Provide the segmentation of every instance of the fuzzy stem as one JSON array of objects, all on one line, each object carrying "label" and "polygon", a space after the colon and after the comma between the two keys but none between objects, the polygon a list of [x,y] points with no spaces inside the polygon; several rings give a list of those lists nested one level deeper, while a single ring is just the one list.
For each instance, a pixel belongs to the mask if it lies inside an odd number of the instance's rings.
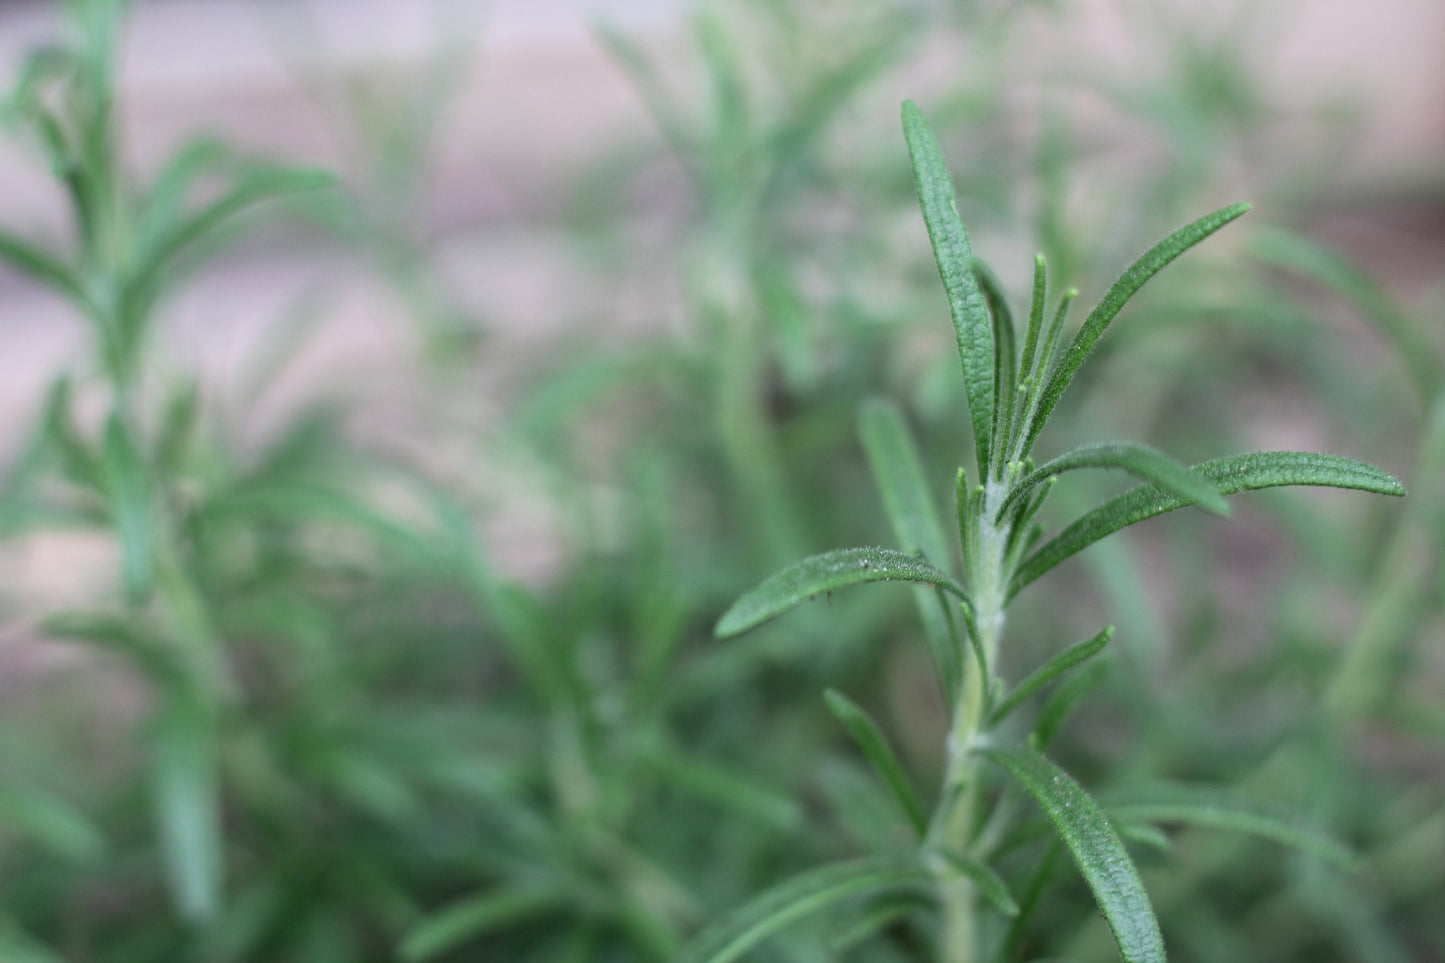
[{"label": "fuzzy stem", "polygon": [[[978,762],[972,750],[981,735],[986,715],[990,681],[975,657],[956,704],[947,740],[947,764],[937,810],[931,823],[927,844],[959,854],[967,853],[975,834],[975,814],[979,797]],[[1007,493],[1007,484],[997,479],[988,481],[975,523],[977,534],[967,565],[981,647],[987,666],[994,666],[1004,630],[1007,581],[1006,564],[1010,524],[993,520]],[[940,960],[944,963],[973,963],[977,958],[977,891],[973,883],[948,869],[941,859],[935,866],[943,915],[943,930]]]}]

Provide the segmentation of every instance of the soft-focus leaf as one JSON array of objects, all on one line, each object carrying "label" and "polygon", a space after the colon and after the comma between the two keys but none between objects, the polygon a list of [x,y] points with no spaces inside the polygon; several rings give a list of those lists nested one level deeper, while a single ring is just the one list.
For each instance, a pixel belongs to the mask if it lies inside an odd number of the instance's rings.
[{"label": "soft-focus leaf", "polygon": [[1113,932],[1125,963],[1150,963],[1166,959],[1162,936],[1147,894],[1124,844],[1091,797],[1066,773],[1038,751],[1020,747],[994,747],[983,752],[1017,779],[1039,804],[1069,850]]},{"label": "soft-focus leaf", "polygon": [[[1399,496],[1405,494],[1404,486],[1394,477],[1368,464],[1337,456],[1302,452],[1262,452],[1215,459],[1193,467],[1225,495],[1266,488],[1299,485],[1332,487]],[[1009,592],[1011,596],[1065,559],[1110,534],[1135,523],[1183,507],[1187,502],[1150,484],[1123,493],[1075,521],[1028,557],[1014,576]]]},{"label": "soft-focus leaf", "polygon": [[86,862],[94,859],[105,850],[105,839],[93,822],[81,811],[62,798],[32,785],[18,786],[0,786],[0,828],[30,839],[53,854],[74,862]]},{"label": "soft-focus leaf", "polygon": [[1035,486],[1066,471],[1088,468],[1115,468],[1177,496],[1187,504],[1196,504],[1216,515],[1227,517],[1230,513],[1229,505],[1215,486],[1198,472],[1179,463],[1162,452],[1145,445],[1129,442],[1112,442],[1079,447],[1051,460],[1018,481],[1010,492],[999,512],[999,519],[1022,497]]},{"label": "soft-focus leaf", "polygon": [[1039,399],[1038,408],[1031,420],[1022,451],[1027,454],[1062,395],[1106,328],[1127,302],[1156,274],[1180,255],[1250,209],[1249,203],[1239,203],[1220,209],[1185,226],[1157,244],[1131,265],[1115,282],[1087,318],[1050,377]]},{"label": "soft-focus leaf", "polygon": [[1039,712],[1030,736],[1031,743],[1039,748],[1047,747],[1079,702],[1103,681],[1110,669],[1107,658],[1093,662],[1061,683],[1045,701]]},{"label": "soft-focus leaf", "polygon": [[1009,891],[1006,882],[990,867],[972,858],[946,850],[934,850],[940,856],[955,870],[969,879],[977,886],[979,892],[997,909],[1006,916],[1016,916],[1019,912],[1019,906]]},{"label": "soft-focus leaf", "polygon": [[1089,639],[1078,643],[1057,654],[1019,683],[990,713],[989,724],[996,724],[1005,718],[1028,698],[1065,672],[1102,651],[1112,637],[1114,630],[1111,625]]},{"label": "soft-focus leaf", "polygon": [[875,857],[833,864],[808,871],[767,891],[707,928],[684,951],[674,963],[726,963],[739,957],[766,937],[796,920],[821,910],[850,897],[931,883],[932,879],[914,853],[903,856]]},{"label": "soft-focus leaf", "polygon": [[[860,434],[875,482],[881,493],[893,533],[902,550],[921,552],[926,560],[943,569],[948,569],[951,554],[923,472],[921,459],[901,412],[894,404],[872,399],[860,407],[859,420]],[[945,692],[950,696],[958,691],[962,670],[962,657],[949,626],[946,600],[920,586],[914,593],[927,640]]]},{"label": "soft-focus leaf", "polygon": [[545,915],[566,904],[566,897],[554,888],[517,885],[492,890],[460,900],[425,918],[406,935],[399,948],[400,958],[411,963],[417,963],[434,958],[463,944],[500,929],[524,923]]},{"label": "soft-focus leaf", "polygon": [[975,437],[978,470],[981,478],[988,472],[995,391],[994,374],[994,342],[991,322],[983,292],[973,268],[973,256],[967,234],[958,213],[953,184],[937,142],[917,106],[911,101],[905,101],[902,109],[903,125],[925,223],[947,296],[956,334]]},{"label": "soft-focus leaf", "polygon": [[785,568],[739,598],[722,616],[714,631],[719,638],[737,635],[773,618],[814,596],[861,583],[887,581],[915,582],[940,587],[966,600],[966,594],[961,586],[947,575],[913,555],[889,549],[865,547],[835,550],[810,557]]},{"label": "soft-focus leaf", "polygon": [[58,257],[35,244],[3,230],[0,230],[0,259],[22,274],[78,303],[84,303],[84,290],[75,272]]},{"label": "soft-focus leaf", "polygon": [[178,909],[184,918],[200,921],[210,919],[220,910],[223,852],[219,810],[220,802],[217,782],[216,733],[205,711],[179,696],[155,718],[151,738],[155,804],[167,880]]},{"label": "soft-focus leaf", "polygon": [[1337,841],[1291,818],[1208,787],[1170,786],[1107,806],[1107,812],[1115,821],[1176,823],[1255,835],[1320,857],[1346,870],[1354,869],[1358,862],[1354,855]]},{"label": "soft-focus leaf", "polygon": [[142,453],[120,417],[112,415],[106,426],[103,450],[102,470],[106,481],[107,499],[121,547],[123,580],[127,595],[133,601],[143,601],[149,594],[154,581],[156,558],[156,532],[149,477]]},{"label": "soft-focus leaf", "polygon": [[921,838],[926,830],[927,820],[922,804],[901,763],[878,726],[865,710],[836,690],[828,689],[825,693],[825,700],[830,711],[848,731],[880,776],[888,786],[903,813]]}]

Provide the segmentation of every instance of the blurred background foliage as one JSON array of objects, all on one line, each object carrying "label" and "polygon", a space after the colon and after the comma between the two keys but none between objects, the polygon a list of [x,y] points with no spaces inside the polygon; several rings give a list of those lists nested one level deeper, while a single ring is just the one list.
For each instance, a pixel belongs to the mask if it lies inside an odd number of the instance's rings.
[{"label": "blurred background foliage", "polygon": [[[1170,270],[1110,336],[1046,447],[1109,434],[1160,444],[1188,459],[1265,446],[1329,450],[1378,463],[1407,480],[1408,501],[1251,494],[1228,523],[1180,514],[1098,547],[1021,598],[1010,675],[1110,620],[1119,626],[1115,656],[1057,738],[1068,767],[1105,796],[1164,781],[1211,782],[1306,815],[1359,853],[1353,874],[1251,839],[1170,827],[1135,848],[1172,950],[1183,961],[1445,960],[1445,663],[1439,655],[1445,404],[1440,395],[1445,177],[1407,152],[1376,157],[1375,105],[1279,86],[1270,62],[1301,4],[732,2],[590,21],[585,44],[632,113],[608,129],[565,68],[541,86],[580,96],[527,114],[529,76],[476,73],[503,24],[460,4],[403,4],[426,38],[406,70],[337,55],[324,4],[238,4],[306,112],[300,150],[229,146],[198,121],[157,149],[128,132],[126,21],[180,16],[179,5],[76,0],[47,7],[9,83],[7,137],[52,199],[0,223],[12,395],[3,489],[5,627],[0,642],[0,959],[15,963],[442,960],[667,961],[700,923],[820,859],[888,848],[903,827],[820,699],[831,684],[876,711],[924,785],[937,785],[943,715],[905,592],[885,589],[828,599],[740,640],[713,642],[711,624],[736,593],[801,554],[888,538],[855,428],[859,403],[880,394],[905,405],[942,503],[967,445],[963,391],[895,117],[903,95],[924,102],[941,133],[976,246],[1019,298],[1034,248],[1090,298],[1147,242],[1220,202],[1250,197],[1253,223]],[[997,936],[1007,959],[1111,960],[1114,950],[1078,876],[1039,842],[1011,855],[1009,882],[1039,902],[1027,929]],[[929,918],[906,905],[861,906],[771,940],[756,960],[926,960]],[[449,147],[476,83],[523,112],[497,124],[508,150],[490,171]],[[39,365],[24,346],[42,320],[73,333]],[[1088,478],[1058,492],[1054,520],[1110,483]],[[593,140],[573,158],[572,122]]]}]

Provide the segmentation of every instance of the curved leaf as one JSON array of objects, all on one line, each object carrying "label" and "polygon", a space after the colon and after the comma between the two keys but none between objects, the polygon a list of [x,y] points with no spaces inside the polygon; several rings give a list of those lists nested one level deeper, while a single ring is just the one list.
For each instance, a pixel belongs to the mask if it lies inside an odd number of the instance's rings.
[{"label": "curved leaf", "polygon": [[[1403,485],[1394,476],[1365,463],[1337,456],[1302,452],[1262,452],[1219,458],[1194,467],[1225,496],[1243,491],[1294,485],[1335,487],[1398,496],[1406,494]],[[1016,572],[1010,586],[1010,597],[1059,563],[1109,534],[1135,523],[1183,507],[1187,502],[1152,485],[1145,485],[1118,496],[1076,520],[1030,556]]]},{"label": "curved leaf", "polygon": [[824,697],[830,711],[848,731],[891,791],[900,808],[920,838],[926,833],[927,819],[922,804],[899,760],[876,723],[866,711],[841,693],[831,688],[825,691]]},{"label": "curved leaf", "polygon": [[83,286],[73,269],[59,258],[34,243],[0,229],[0,261],[6,262],[17,271],[79,303],[84,303],[85,297]]},{"label": "curved leaf", "polygon": [[1210,480],[1150,446],[1131,442],[1110,442],[1079,447],[1051,460],[1018,481],[1009,493],[996,516],[1001,520],[1010,507],[1035,486],[1066,471],[1087,468],[1114,468],[1122,470],[1145,482],[1178,496],[1188,504],[1196,504],[1216,515],[1227,517],[1231,511],[1223,496]]},{"label": "curved leaf", "polygon": [[1162,963],[1166,958],[1162,936],[1140,877],[1120,838],[1091,797],[1065,772],[1041,753],[1025,747],[985,748],[984,754],[1008,771],[1036,799],[1072,855],[1111,928],[1125,963]]},{"label": "curved leaf", "polygon": [[910,100],[902,105],[902,120],[924,220],[948,299],[959,350],[974,433],[979,475],[984,477],[988,470],[995,393],[993,332],[983,292],[972,267],[973,256],[965,229],[957,212],[955,190],[937,142],[917,106]]},{"label": "curved leaf", "polygon": [[991,868],[977,860],[946,850],[934,850],[940,856],[954,869],[969,879],[978,887],[978,891],[997,909],[1006,916],[1017,916],[1020,910],[1019,906],[1009,891],[1006,882]]},{"label": "curved leaf", "polygon": [[510,886],[461,899],[426,917],[405,936],[399,948],[399,955],[402,960],[412,963],[431,959],[490,932],[531,920],[567,903],[567,896],[553,888]]},{"label": "curved leaf", "polygon": [[913,555],[889,549],[865,547],[835,550],[806,558],[778,572],[738,599],[721,617],[714,630],[718,638],[737,635],[773,618],[813,596],[865,582],[896,581],[914,582],[942,588],[965,600],[967,596],[963,588],[949,576]]},{"label": "curved leaf", "polygon": [[1238,832],[1257,836],[1316,855],[1346,870],[1353,869],[1357,863],[1355,856],[1339,842],[1286,816],[1237,799],[1207,787],[1170,786],[1141,797],[1108,806],[1107,811],[1112,818],[1121,822],[1154,822],[1173,823]]},{"label": "curved leaf", "polygon": [[1022,449],[1027,454],[1062,395],[1108,325],[1128,301],[1154,276],[1177,257],[1250,209],[1249,203],[1237,203],[1209,214],[1178,230],[1152,248],[1130,266],[1113,284],[1087,318],[1064,354],[1044,388]]},{"label": "curved leaf", "polygon": [[[925,559],[941,567],[948,567],[951,555],[924,474],[919,454],[899,408],[891,402],[875,399],[864,402],[859,411],[859,432],[873,476],[882,496],[892,531],[901,548],[910,551],[921,551]],[[944,692],[950,695],[957,692],[962,671],[962,654],[950,630],[946,600],[922,587],[914,589],[915,599],[931,654],[938,669]]]},{"label": "curved leaf", "polygon": [[848,897],[920,884],[926,885],[933,880],[914,853],[901,856],[875,857],[833,864],[806,872],[762,894],[733,913],[705,929],[673,963],[726,963],[737,958],[769,935],[798,919],[826,908]]},{"label": "curved leaf", "polygon": [[990,713],[989,724],[993,725],[1005,718],[1025,700],[1066,671],[1094,656],[1104,648],[1111,639],[1114,629],[1111,625],[1091,638],[1074,645],[1057,654],[1019,683]]}]

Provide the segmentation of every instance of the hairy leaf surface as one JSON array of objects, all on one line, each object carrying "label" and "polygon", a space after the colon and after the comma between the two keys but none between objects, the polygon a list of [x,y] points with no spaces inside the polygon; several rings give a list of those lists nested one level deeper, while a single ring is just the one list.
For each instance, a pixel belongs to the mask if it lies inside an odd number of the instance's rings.
[{"label": "hairy leaf surface", "polygon": [[783,569],[738,599],[722,616],[714,631],[719,638],[737,635],[773,618],[814,596],[861,583],[887,581],[915,582],[942,588],[963,599],[967,598],[964,589],[949,576],[913,555],[889,549],[866,547],[835,550],[806,558]]}]

